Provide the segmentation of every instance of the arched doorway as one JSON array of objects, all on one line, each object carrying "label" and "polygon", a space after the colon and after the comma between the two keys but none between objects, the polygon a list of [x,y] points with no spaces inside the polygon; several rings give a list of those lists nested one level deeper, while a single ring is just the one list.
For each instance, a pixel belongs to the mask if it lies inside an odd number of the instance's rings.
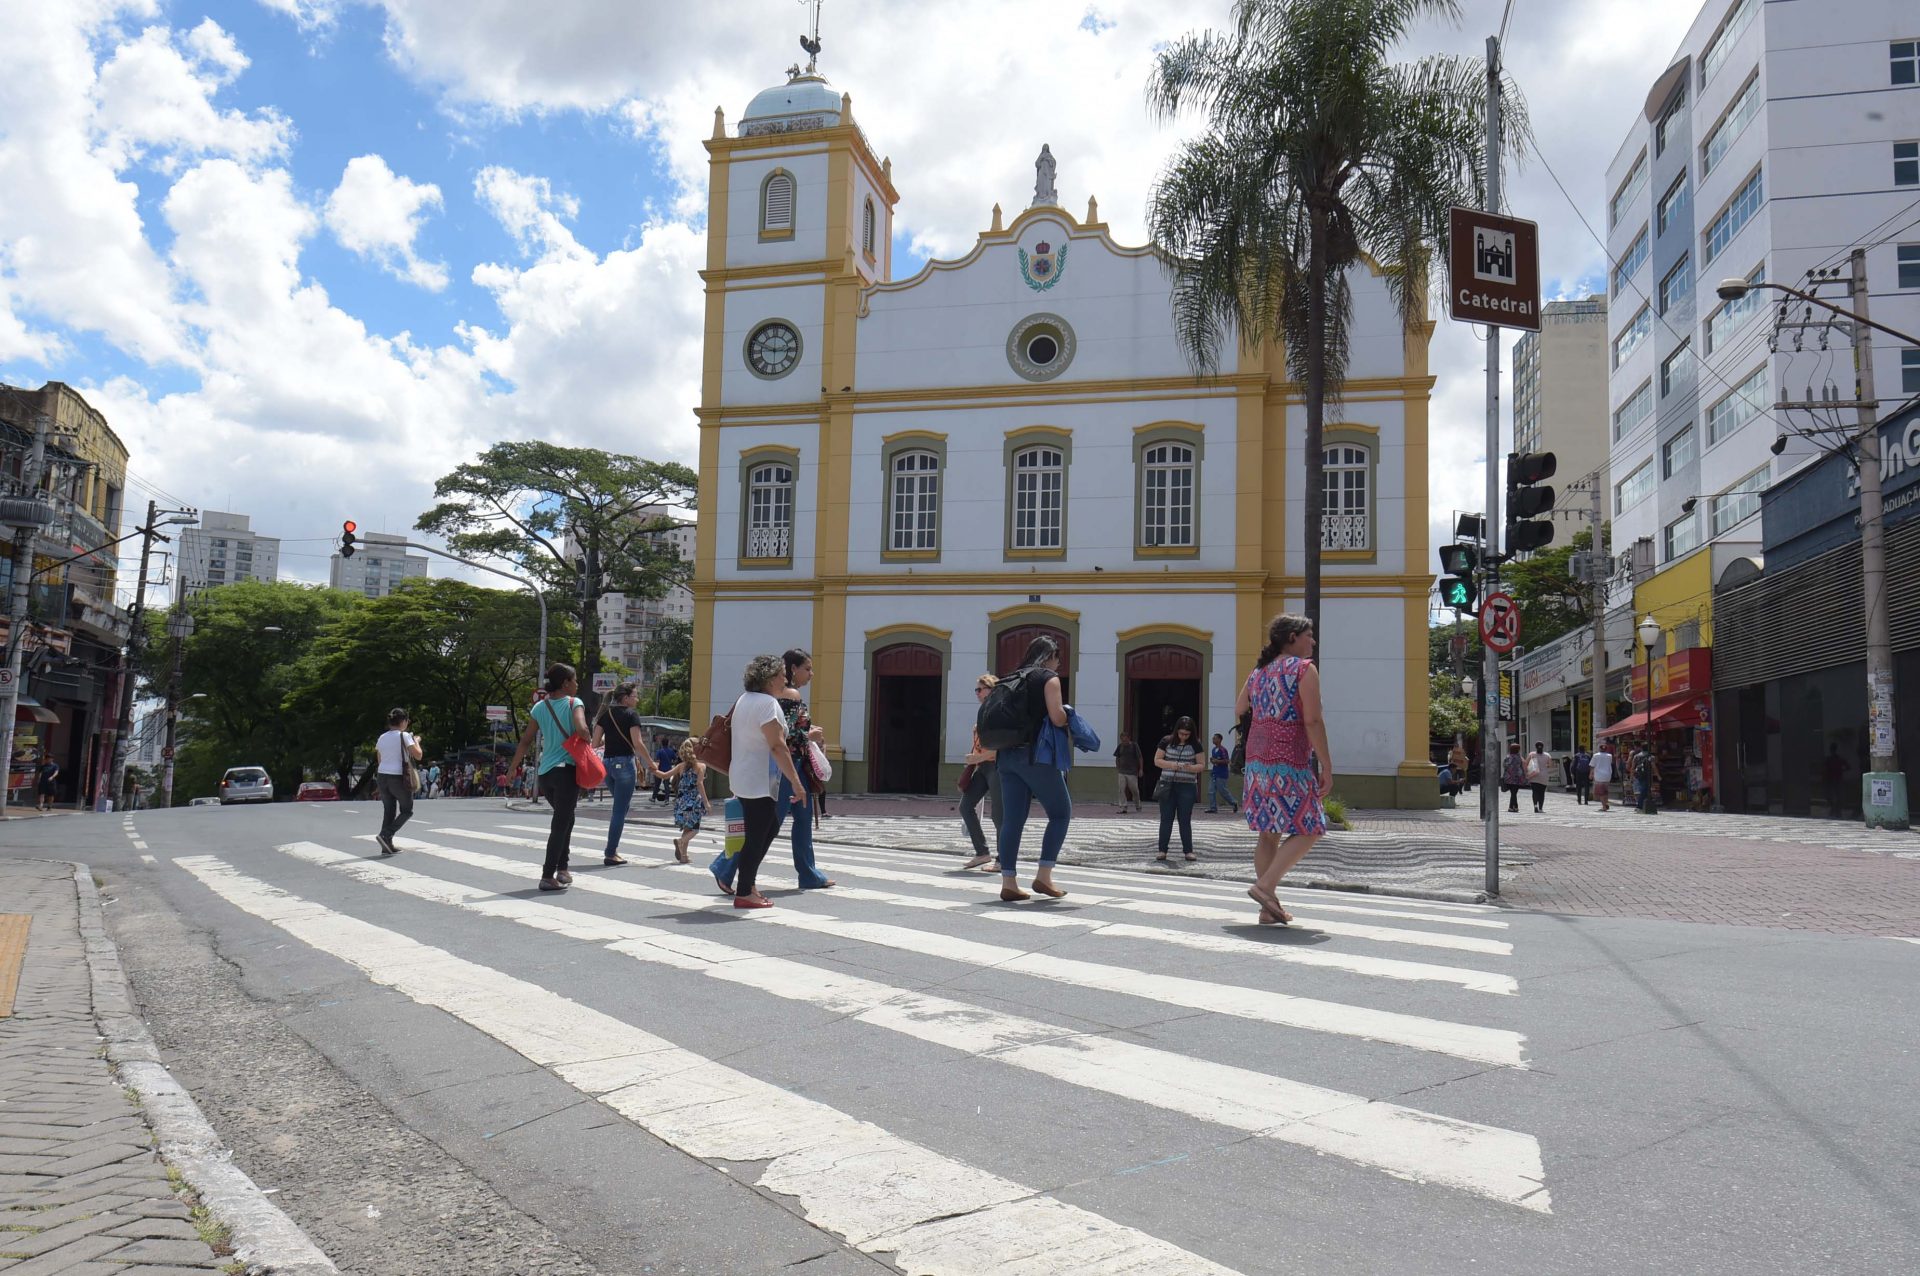
[{"label": "arched doorway", "polygon": [[938,792],[945,668],[940,650],[918,643],[902,641],[874,652],[870,667],[871,718],[868,735],[869,783],[872,792],[930,794]]},{"label": "arched doorway", "polygon": [[1070,701],[1069,671],[1073,668],[1069,634],[1050,625],[1034,624],[1003,630],[998,637],[993,670],[999,676],[1010,674],[1020,667],[1022,658],[1031,642],[1037,637],[1044,636],[1051,638],[1060,650],[1060,670],[1062,697]]},{"label": "arched doorway", "polygon": [[1185,715],[1196,722],[1196,745],[1204,753],[1208,743],[1202,700],[1204,664],[1200,653],[1183,646],[1164,644],[1139,648],[1127,654],[1124,662],[1126,728],[1141,749],[1143,760],[1143,793],[1157,780],[1159,772],[1153,761],[1159,740],[1171,732],[1174,721]]}]

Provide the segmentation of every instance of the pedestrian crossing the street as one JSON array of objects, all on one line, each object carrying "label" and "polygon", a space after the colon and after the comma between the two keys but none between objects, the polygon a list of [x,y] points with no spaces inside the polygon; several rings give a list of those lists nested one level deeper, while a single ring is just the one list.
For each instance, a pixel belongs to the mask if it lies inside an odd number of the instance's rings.
[{"label": "pedestrian crossing the street", "polygon": [[[1227,1273],[1194,1242],[1113,1206],[1071,1201],[970,1126],[976,1093],[1011,1091],[1070,1120],[1192,1128],[1196,1147],[1248,1138],[1278,1174],[1302,1156],[1408,1190],[1446,1192],[1489,1209],[1552,1213],[1539,1140],[1471,1107],[1492,1078],[1529,1075],[1510,923],[1499,909],[1411,900],[1352,901],[1316,891],[1283,892],[1296,924],[1262,928],[1237,885],[1094,869],[1061,870],[1066,899],[1003,905],[994,874],[960,873],[949,856],[821,843],[835,888],[775,895],[776,908],[741,915],[716,891],[703,863],[675,864],[665,831],[628,829],[628,868],[599,868],[600,837],[576,836],[575,885],[564,897],[531,891],[546,828],[522,817],[408,826],[397,858],[381,858],[359,828],[278,844],[265,856],[182,855],[171,860],[215,897],[420,1005],[446,1012],[693,1158],[757,1166],[749,1180],[845,1243],[919,1273]],[[901,1064],[898,1085],[793,1084],[815,1050],[827,1078],[839,1079],[847,1050]],[[771,1072],[751,1025],[765,1017],[803,1027],[780,1040],[785,1067]],[[644,974],[583,989],[555,973],[606,961]],[[1093,1153],[1063,1183],[1120,1173]],[[646,990],[610,1005],[595,994],[607,986]],[[1478,1077],[1466,1095],[1445,1087]]]}]

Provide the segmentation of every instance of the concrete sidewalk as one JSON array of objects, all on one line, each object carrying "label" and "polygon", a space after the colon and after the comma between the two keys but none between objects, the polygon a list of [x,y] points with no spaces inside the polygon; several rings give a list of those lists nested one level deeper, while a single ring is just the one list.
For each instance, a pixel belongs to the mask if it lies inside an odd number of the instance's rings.
[{"label": "concrete sidewalk", "polygon": [[[98,918],[99,906],[90,881],[76,882],[75,865],[54,861],[0,860],[0,898],[10,920],[0,935],[0,1078],[0,1271],[9,1276],[171,1276],[213,1271],[282,1270],[278,1263],[243,1263],[225,1227],[203,1208],[187,1182],[164,1161],[140,1097],[176,1106],[167,1124],[202,1120],[185,1095],[169,1096],[170,1077],[151,1061],[115,1068],[102,1018],[122,1020],[115,1043],[124,1047],[145,1028],[126,1028],[127,1005],[101,1006],[101,978],[119,981],[117,958]],[[18,978],[10,1009],[5,1003],[11,975]],[[333,1270],[304,1264],[284,1270]],[[25,945],[4,941],[24,931]]]}]

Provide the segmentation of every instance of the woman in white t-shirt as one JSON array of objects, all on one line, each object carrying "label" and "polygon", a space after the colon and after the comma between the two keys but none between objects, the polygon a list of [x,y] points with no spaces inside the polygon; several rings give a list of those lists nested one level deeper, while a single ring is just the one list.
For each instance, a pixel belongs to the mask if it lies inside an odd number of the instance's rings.
[{"label": "woman in white t-shirt", "polygon": [[419,761],[424,754],[418,738],[407,731],[411,717],[405,708],[394,708],[388,715],[388,730],[377,739],[376,783],[382,804],[383,818],[376,840],[384,857],[398,852],[392,838],[413,815],[414,789],[406,774],[408,760]]},{"label": "woman in white t-shirt", "polygon": [[756,891],[756,873],[779,831],[779,813],[776,795],[783,777],[793,793],[805,793],[787,745],[786,725],[779,698],[786,687],[786,666],[780,657],[761,654],[748,663],[743,677],[744,691],[733,706],[731,726],[732,753],[729,776],[732,792],[742,805],[746,840],[736,859],[732,893],[736,909],[770,908],[771,902]]}]

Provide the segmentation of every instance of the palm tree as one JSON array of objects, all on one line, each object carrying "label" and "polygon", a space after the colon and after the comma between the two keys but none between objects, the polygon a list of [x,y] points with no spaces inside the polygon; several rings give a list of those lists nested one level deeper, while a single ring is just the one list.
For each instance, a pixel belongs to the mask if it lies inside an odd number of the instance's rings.
[{"label": "palm tree", "polygon": [[[1408,330],[1424,320],[1431,257],[1446,254],[1449,207],[1478,205],[1484,186],[1484,62],[1439,54],[1408,64],[1390,63],[1386,56],[1418,18],[1459,19],[1458,0],[1236,0],[1231,31],[1189,35],[1160,52],[1148,89],[1149,109],[1164,121],[1191,110],[1205,117],[1209,129],[1177,152],[1151,194],[1147,221],[1172,278],[1175,329],[1197,374],[1213,373],[1230,333],[1251,349],[1276,336],[1284,338],[1289,373],[1305,387],[1305,586],[1307,615],[1319,629],[1324,468],[1322,435],[1326,405],[1339,400],[1346,372],[1351,301],[1346,272],[1367,258],[1380,268]],[[1529,137],[1518,93],[1508,84],[1507,134],[1516,155]]]}]

